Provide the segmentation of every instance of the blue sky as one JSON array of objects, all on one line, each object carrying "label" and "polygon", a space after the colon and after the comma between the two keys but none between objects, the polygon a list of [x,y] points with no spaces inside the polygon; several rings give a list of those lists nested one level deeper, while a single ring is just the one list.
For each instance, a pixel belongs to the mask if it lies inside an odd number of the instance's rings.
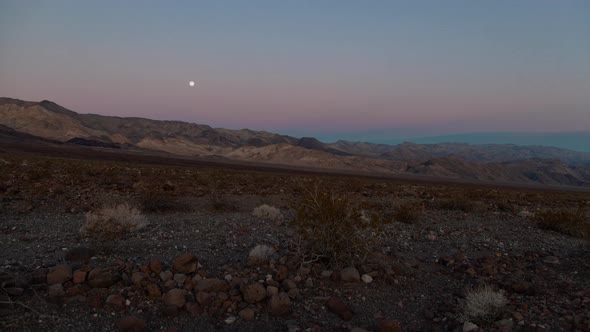
[{"label": "blue sky", "polygon": [[[480,131],[590,131],[590,2],[584,1],[266,1],[146,1],[139,2],[32,1],[0,1],[0,95],[29,100],[49,99],[78,112],[177,120],[209,124],[216,127],[261,129],[296,135],[354,138],[360,133],[390,131],[407,136],[427,136]],[[198,83],[189,88],[190,79]]]}]

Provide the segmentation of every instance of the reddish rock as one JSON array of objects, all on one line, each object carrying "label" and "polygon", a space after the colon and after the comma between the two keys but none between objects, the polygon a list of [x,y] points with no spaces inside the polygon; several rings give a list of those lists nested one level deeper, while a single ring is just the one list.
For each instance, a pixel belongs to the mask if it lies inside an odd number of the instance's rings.
[{"label": "reddish rock", "polygon": [[353,313],[351,309],[344,303],[339,299],[335,297],[332,297],[327,300],[326,305],[328,309],[332,312],[336,314],[342,319],[346,321],[348,321],[352,319],[353,315]]},{"label": "reddish rock", "polygon": [[48,297],[51,298],[64,296],[65,293],[62,284],[55,284],[48,287]]},{"label": "reddish rock", "polygon": [[244,308],[239,312],[239,316],[243,319],[247,321],[254,319],[256,314],[254,310],[250,308]]},{"label": "reddish rock", "polygon": [[162,262],[160,260],[156,259],[152,259],[148,265],[150,270],[154,273],[158,274],[162,272],[163,270]]},{"label": "reddish rock", "polygon": [[288,277],[289,271],[287,267],[283,265],[281,265],[277,267],[277,270],[275,275],[275,279],[280,282],[281,281],[285,280]]},{"label": "reddish rock", "polygon": [[107,288],[117,283],[121,278],[120,274],[116,271],[110,268],[94,268],[88,275],[88,283],[91,287],[98,288]]},{"label": "reddish rock", "polygon": [[227,290],[228,286],[225,281],[217,278],[209,278],[207,279],[199,280],[195,288],[196,291],[215,292],[219,292]]},{"label": "reddish rock", "polygon": [[72,269],[68,265],[62,264],[64,265],[59,265],[54,267],[48,272],[47,277],[47,283],[50,285],[61,284],[72,279]]},{"label": "reddish rock", "polygon": [[119,307],[123,307],[125,304],[125,300],[123,296],[119,294],[114,294],[108,296],[105,302],[106,304],[115,306]]},{"label": "reddish rock", "polygon": [[261,284],[257,283],[251,283],[253,284],[246,285],[241,288],[242,295],[245,301],[252,304],[260,302],[266,297],[266,290]]},{"label": "reddish rock", "polygon": [[197,268],[197,257],[191,254],[183,254],[176,257],[173,262],[173,270],[177,273],[182,273],[187,274],[191,273],[196,272]]},{"label": "reddish rock", "polygon": [[397,322],[390,320],[383,320],[378,323],[377,332],[400,332],[402,331],[400,326]]},{"label": "reddish rock", "polygon": [[88,263],[94,254],[94,253],[91,249],[84,247],[77,247],[71,249],[66,252],[65,256],[65,260],[69,262],[75,262]]},{"label": "reddish rock", "polygon": [[167,306],[173,305],[177,307],[177,308],[181,308],[185,305],[186,301],[185,296],[187,294],[186,290],[182,289],[173,289],[169,291],[164,295],[163,300],[164,304],[169,305]]},{"label": "reddish rock", "polygon": [[85,271],[78,270],[73,273],[73,282],[74,284],[78,284],[82,283],[86,280],[87,274],[87,272]]},{"label": "reddish rock", "polygon": [[342,282],[351,283],[356,283],[360,282],[360,274],[358,270],[356,268],[352,267],[348,267],[341,270],[340,271],[340,277]]},{"label": "reddish rock", "polygon": [[146,287],[146,291],[148,295],[151,299],[158,299],[162,297],[162,295],[161,291],[157,285],[153,284],[148,284]]},{"label": "reddish rock", "polygon": [[137,285],[140,286],[142,281],[146,278],[146,275],[142,272],[134,272],[131,277],[132,282]]},{"label": "reddish rock", "polygon": [[291,301],[289,297],[286,293],[282,292],[281,293],[274,295],[269,299],[268,306],[270,314],[276,316],[288,315],[291,311]]},{"label": "reddish rock", "polygon": [[203,310],[201,306],[198,303],[188,302],[185,306],[186,309],[189,314],[194,317],[199,317],[203,314]]},{"label": "reddish rock", "polygon": [[213,300],[213,298],[209,293],[200,291],[202,292],[198,292],[196,295],[197,302],[201,304],[202,305],[206,305],[210,304]]},{"label": "reddish rock", "polygon": [[116,325],[119,331],[124,332],[142,332],[147,331],[147,326],[144,320],[133,316],[129,316],[120,319],[116,321]]}]

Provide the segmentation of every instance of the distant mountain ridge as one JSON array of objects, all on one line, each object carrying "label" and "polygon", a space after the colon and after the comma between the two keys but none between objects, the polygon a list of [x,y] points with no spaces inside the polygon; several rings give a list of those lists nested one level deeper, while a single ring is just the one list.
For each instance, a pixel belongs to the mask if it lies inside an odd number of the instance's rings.
[{"label": "distant mountain ridge", "polygon": [[0,140],[33,140],[71,144],[92,148],[115,149],[141,151],[156,151],[185,156],[205,156],[262,162],[381,173],[399,174],[406,173],[477,180],[547,184],[551,185],[590,186],[590,153],[586,153],[551,147],[521,146],[506,144],[473,145],[456,143],[428,144],[402,143],[395,146],[360,142],[340,141],[328,144],[311,137],[299,138],[262,131],[213,128],[207,125],[175,121],[163,121],[132,117],[121,117],[92,114],[79,114],[50,101],[33,102],[0,97]]}]

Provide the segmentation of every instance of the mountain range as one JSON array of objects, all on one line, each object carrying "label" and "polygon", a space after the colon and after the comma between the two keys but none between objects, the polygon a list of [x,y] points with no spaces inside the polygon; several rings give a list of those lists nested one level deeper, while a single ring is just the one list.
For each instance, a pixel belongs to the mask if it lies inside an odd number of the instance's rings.
[{"label": "mountain range", "polygon": [[549,185],[590,187],[590,153],[545,146],[523,146],[511,144],[482,144],[476,145],[461,143],[419,144],[406,142],[397,145],[377,144],[363,142],[339,141],[332,143],[324,143],[312,137],[300,138],[263,131],[225,129],[178,121],[164,121],[133,117],[120,117],[77,113],[50,101],[32,102],[9,98],[0,98],[0,142],[34,140],[48,144],[66,144],[87,147],[91,149],[105,149],[151,153],[165,153],[187,158],[204,156],[266,163],[340,170],[349,170],[379,174],[414,174],[468,180],[511,182]]}]

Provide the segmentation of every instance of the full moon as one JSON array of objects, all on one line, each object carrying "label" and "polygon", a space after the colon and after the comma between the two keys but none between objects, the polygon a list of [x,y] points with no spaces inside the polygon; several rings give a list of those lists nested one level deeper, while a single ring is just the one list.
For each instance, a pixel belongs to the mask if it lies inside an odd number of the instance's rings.
[{"label": "full moon", "polygon": [[189,84],[192,88],[195,84],[195,82],[194,81],[190,81]]}]

